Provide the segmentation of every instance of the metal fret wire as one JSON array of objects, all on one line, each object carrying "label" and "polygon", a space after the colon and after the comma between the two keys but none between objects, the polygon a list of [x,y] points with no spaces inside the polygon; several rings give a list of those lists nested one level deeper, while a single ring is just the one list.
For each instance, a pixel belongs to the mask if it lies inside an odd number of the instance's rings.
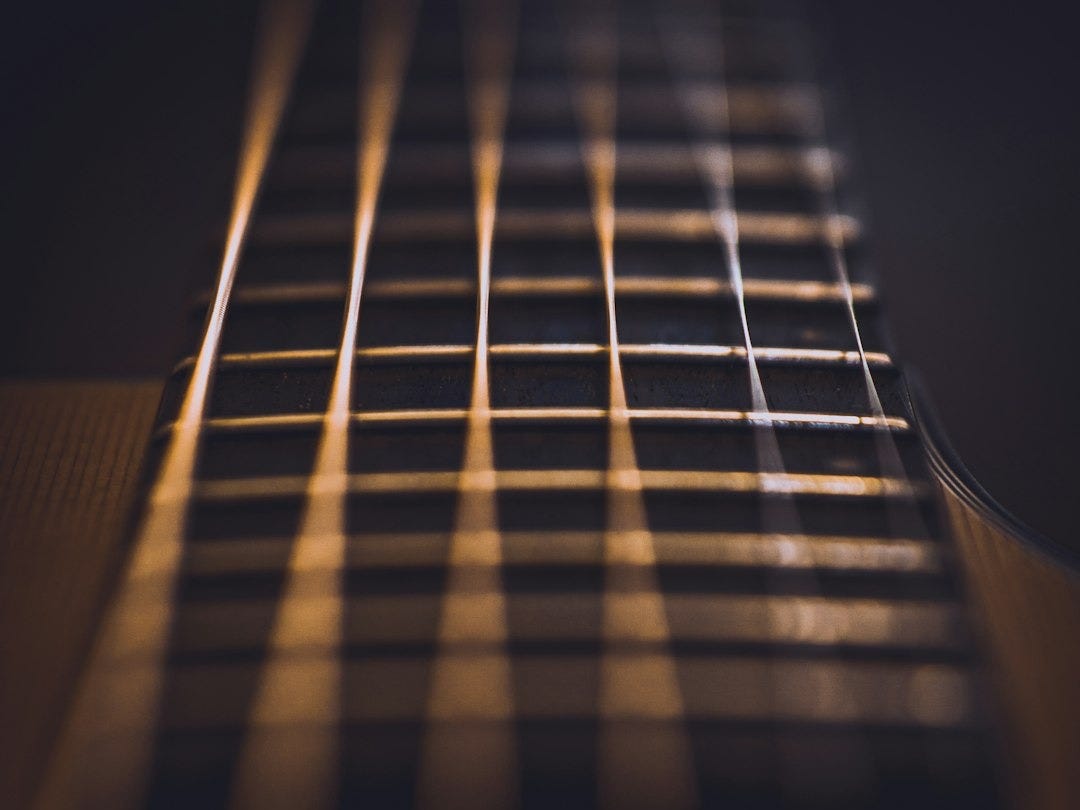
[{"label": "metal fret wire", "polygon": [[[934,541],[873,537],[814,535],[780,539],[749,532],[653,531],[653,537],[658,559],[668,564],[743,567],[777,566],[792,569],[812,567],[839,572],[909,572],[923,574],[941,574],[946,566],[942,550]],[[188,571],[198,576],[278,570],[279,548],[291,541],[286,538],[255,539],[231,540],[221,545],[189,549]],[[502,531],[504,546],[530,546],[529,564],[577,564],[594,562],[589,544],[595,535],[591,532],[567,530],[553,534],[523,531]],[[395,533],[383,533],[365,557],[374,564],[406,569],[442,565],[446,559],[437,533],[418,534],[428,542],[427,551],[403,558],[398,551]],[[595,471],[602,476],[607,471]]]},{"label": "metal fret wire", "polygon": [[147,785],[165,672],[165,660],[193,482],[195,462],[225,315],[239,262],[266,167],[310,27],[314,4],[305,0],[275,0],[265,6],[256,47],[253,80],[227,238],[214,297],[191,378],[159,472],[149,497],[123,577],[99,633],[42,785],[41,807],[104,806],[124,809],[140,806]]},{"label": "metal fret wire", "polygon": [[[733,167],[737,180],[751,183],[781,180],[810,183],[819,180],[820,147],[767,146],[733,146]],[[668,141],[659,143],[621,144],[617,160],[619,176],[671,185],[680,184],[696,176],[697,169],[689,150],[681,142]],[[519,181],[549,179],[553,174],[571,177],[580,164],[579,144],[554,139],[536,143],[520,143],[504,161],[504,177]],[[397,178],[402,187],[414,188],[461,181],[455,150],[443,144],[429,143],[422,146],[401,144],[395,153],[400,162]],[[316,181],[333,181],[352,158],[352,153],[331,145],[295,146],[290,153],[279,158],[279,170],[284,179],[300,184]],[[841,155],[834,155],[833,160],[839,170],[843,165]]]},{"label": "metal fret wire", "polygon": [[[616,226],[621,238],[631,241],[660,239],[692,243],[707,242],[716,238],[711,211],[692,208],[668,209],[644,208],[624,208],[616,213]],[[767,243],[797,245],[822,240],[828,228],[838,228],[848,240],[860,234],[858,221],[840,214],[834,223],[828,223],[815,216],[793,213],[749,212],[740,215],[740,230],[744,238]],[[267,216],[253,231],[252,240],[263,247],[282,245],[333,245],[351,238],[352,218],[329,213]],[[418,239],[441,240],[460,240],[471,236],[473,229],[472,217],[468,213],[454,209],[432,209],[412,212],[388,211],[381,218],[375,236],[388,241],[405,242]],[[572,209],[556,210],[535,210],[507,208],[500,215],[495,236],[508,239],[577,239],[591,236],[593,225],[589,213]]]},{"label": "metal fret wire", "polygon": [[344,617],[345,516],[352,375],[364,279],[381,186],[415,21],[414,3],[374,0],[364,6],[361,49],[354,248],[347,302],[333,383],[310,483],[307,488],[305,510],[288,565],[285,590],[277,608],[268,656],[251,710],[246,739],[234,781],[232,802],[235,807],[327,808],[336,805],[339,766],[342,674],[341,646]]},{"label": "metal fret wire", "polygon": [[[886,416],[884,422],[875,417],[850,414],[831,414],[769,411],[774,426],[796,426],[819,430],[861,430],[887,425],[891,430],[910,431],[912,427],[904,417]],[[630,408],[627,415],[635,422],[669,422],[743,424],[763,421],[764,414],[752,411],[680,408]],[[317,414],[281,414],[261,416],[216,417],[204,420],[203,429],[226,433],[259,430],[281,430],[321,425],[321,416]],[[468,411],[463,408],[410,409],[354,411],[351,415],[353,424],[390,424],[443,423],[465,421]],[[607,410],[603,408],[577,407],[507,407],[491,409],[492,420],[510,422],[546,420],[575,421],[593,421],[607,419]],[[158,436],[169,436],[173,427],[166,424],[159,432]]]},{"label": "metal fret wire", "polygon": [[[329,349],[300,349],[227,353],[219,356],[218,367],[277,367],[291,365],[323,364],[337,358],[337,351]],[[430,362],[441,358],[460,359],[474,355],[474,347],[466,344],[372,346],[355,349],[354,360],[381,361],[413,360]],[[690,358],[745,359],[747,355],[744,346],[693,344],[620,344],[620,355],[662,359]],[[486,348],[489,356],[520,358],[542,357],[560,359],[606,355],[608,350],[604,343],[530,343],[526,344],[495,344]],[[821,349],[797,349],[755,346],[753,352],[757,360],[797,363],[849,365],[861,364],[863,358],[856,351]],[[891,358],[885,353],[865,352],[865,359],[871,366],[892,367]],[[188,358],[174,367],[174,372],[193,366],[192,358]]]},{"label": "metal fret wire", "polygon": [[[710,276],[684,276],[656,277],[639,276],[615,278],[615,289],[618,296],[718,296],[732,294],[729,281]],[[845,290],[836,284],[816,281],[792,281],[761,279],[743,279],[743,293],[747,300],[756,299],[793,302],[845,301]],[[343,297],[346,291],[343,284],[314,282],[303,284],[264,284],[241,287],[235,293],[236,302],[251,305],[330,300]],[[548,295],[552,296],[585,294],[602,291],[603,281],[580,276],[542,277],[508,277],[491,279],[491,292],[506,296]],[[428,279],[376,281],[369,284],[366,294],[368,298],[471,296],[476,294],[475,286],[466,279]],[[855,302],[869,302],[875,299],[874,290],[868,284],[850,284],[850,294]],[[715,240],[715,228],[710,233]]]},{"label": "metal fret wire", "polygon": [[[633,442],[618,340],[614,256],[616,229],[615,185],[618,47],[615,5],[602,3],[594,20],[584,14],[567,33],[572,66],[572,91],[582,137],[582,150],[601,265],[609,348],[609,375],[607,509],[604,538],[603,647],[601,658],[599,709],[601,725],[597,788],[600,806],[616,808],[652,807],[687,808],[697,805],[697,785],[685,722],[686,714],[670,643],[671,634],[656,571],[656,554],[644,507],[641,477]],[[639,642],[652,642],[652,649],[643,649]]]},{"label": "metal fret wire", "polygon": [[474,194],[477,259],[477,314],[473,382],[453,530],[448,557],[448,576],[442,599],[418,785],[418,806],[439,808],[512,807],[518,803],[519,787],[513,687],[508,644],[507,598],[501,575],[502,545],[497,512],[488,361],[491,262],[517,24],[516,6],[510,2],[462,0],[464,65]]},{"label": "metal fret wire", "polygon": [[[660,491],[710,491],[718,493],[785,493],[805,495],[833,495],[854,498],[910,498],[913,492],[928,494],[928,488],[915,486],[903,479],[873,477],[869,476],[750,471],[640,470],[637,478],[622,478],[608,484],[605,471],[590,469],[492,470],[482,472],[385,472],[348,474],[343,485],[345,492],[417,493],[455,491],[465,498],[466,493],[480,494],[493,486],[500,490],[529,491],[541,490],[584,491],[608,488],[615,490],[637,488]],[[260,476],[199,482],[192,496],[201,501],[224,501],[244,499],[269,499],[306,494],[312,488],[312,478],[301,476]]]}]

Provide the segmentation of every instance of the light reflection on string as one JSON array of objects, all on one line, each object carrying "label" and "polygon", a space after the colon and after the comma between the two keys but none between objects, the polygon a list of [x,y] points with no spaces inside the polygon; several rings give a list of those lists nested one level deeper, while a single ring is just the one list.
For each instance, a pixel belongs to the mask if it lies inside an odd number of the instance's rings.
[{"label": "light reflection on string", "polygon": [[503,163],[504,137],[517,28],[516,3],[483,0],[463,0],[465,68],[473,178],[477,253],[477,330],[471,403],[467,416],[463,464],[458,480],[458,495],[454,529],[450,544],[448,578],[441,608],[438,644],[427,708],[428,718],[418,782],[418,805],[424,808],[515,807],[519,793],[513,687],[507,644],[508,630],[506,600],[500,572],[502,549],[497,517],[488,360],[492,244],[495,231],[499,182]]},{"label": "light reflection on string", "polygon": [[[872,415],[876,417],[884,416],[884,406],[871,369],[870,354],[865,349],[855,306],[855,297],[847,265],[845,250],[845,234],[834,224],[825,228],[825,239],[829,261],[835,276],[850,326],[856,342],[857,351]],[[890,529],[895,537],[922,537],[928,531],[918,504],[913,496],[887,505]],[[882,422],[883,426],[875,430],[875,445],[882,475],[911,483],[891,429]],[[831,153],[823,151],[817,156],[818,172],[821,179],[819,186],[819,205],[826,222],[835,224],[837,211],[835,170]],[[819,97],[818,108],[823,109],[823,101]]]},{"label": "light reflection on string", "polygon": [[[748,369],[752,407],[761,417],[753,429],[761,493],[760,505],[763,534],[779,546],[795,545],[805,534],[792,491],[783,485],[788,478],[776,428],[766,396],[751,336],[740,253],[740,217],[735,202],[735,174],[730,140],[731,124],[721,23],[718,19],[710,31],[709,20],[701,20],[699,28],[661,12],[660,19],[669,60],[675,75],[677,93],[694,142],[692,149],[708,194],[715,233],[725,251],[726,265],[738,311]],[[814,790],[816,775],[808,770],[800,753],[790,748],[789,738],[782,735],[777,739],[779,763],[784,790],[795,796]],[[858,795],[872,779],[872,766],[867,757],[852,755],[843,774],[843,791]],[[688,77],[695,63],[706,68],[714,77],[717,89],[706,106]],[[783,615],[770,611],[767,616],[771,637],[781,641],[787,633]],[[774,666],[770,668],[773,701],[779,712],[785,699],[785,690]],[[812,700],[827,702],[835,685],[826,683],[807,691]],[[821,242],[839,231],[839,220],[834,209],[832,222],[823,216]],[[813,567],[804,569],[805,586],[810,593],[820,592],[817,572]],[[860,343],[859,359],[868,374],[869,367]],[[775,590],[776,571],[769,569],[770,590]],[[853,616],[852,622],[868,621],[870,613]],[[842,290],[846,301],[852,301],[850,284]],[[814,132],[814,122],[809,120],[805,131]]]},{"label": "light reflection on string", "polygon": [[[696,805],[696,782],[685,724],[685,710],[670,645],[671,634],[656,571],[656,553],[648,527],[625,390],[617,331],[614,250],[617,220],[615,203],[617,30],[614,4],[599,4],[592,19],[586,14],[567,25],[575,109],[582,133],[582,153],[590,193],[593,224],[601,262],[609,347],[609,375],[607,508],[604,542],[605,580],[603,603],[603,632],[605,645],[601,660],[599,708],[601,716],[598,786],[600,807],[691,807]],[[657,642],[651,649],[643,649],[640,642]]]},{"label": "light reflection on string", "polygon": [[342,713],[342,678],[341,647],[344,618],[343,583],[346,544],[345,511],[352,372],[366,265],[375,221],[377,204],[411,42],[415,11],[413,3],[375,0],[364,7],[361,63],[354,245],[347,301],[333,382],[312,475],[307,486],[305,510],[288,565],[287,581],[269,642],[269,656],[254,699],[248,733],[234,780],[232,802],[235,807],[327,808],[336,804],[340,753],[339,724]]},{"label": "light reflection on string", "polygon": [[313,4],[304,0],[271,0],[260,19],[252,86],[226,242],[213,301],[190,379],[120,585],[95,645],[66,726],[58,741],[38,802],[41,807],[95,806],[125,808],[138,806],[147,787],[164,677],[165,659],[199,440],[226,311],[264,173],[310,26]]}]

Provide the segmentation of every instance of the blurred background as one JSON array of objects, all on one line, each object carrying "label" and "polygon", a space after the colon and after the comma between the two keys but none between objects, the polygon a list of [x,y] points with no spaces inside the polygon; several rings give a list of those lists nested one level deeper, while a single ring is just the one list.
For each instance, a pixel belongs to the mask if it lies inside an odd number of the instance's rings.
[{"label": "blurred background", "polygon": [[[1070,519],[1080,445],[1072,411],[1077,334],[1074,305],[1080,178],[1080,63],[1069,6],[1042,1],[1023,4],[909,2],[900,4],[836,0],[813,4],[825,22],[828,69],[839,78],[872,235],[872,249],[900,355],[921,380],[962,459],[996,498],[1034,528],[1080,553],[1080,536]],[[219,250],[209,239],[226,217],[239,134],[256,3],[249,0],[147,4],[126,0],[89,4],[66,0],[7,12],[2,62],[4,192],[1,196],[4,258],[0,312],[0,377],[122,375],[160,377],[175,359],[186,295],[208,279]]]}]

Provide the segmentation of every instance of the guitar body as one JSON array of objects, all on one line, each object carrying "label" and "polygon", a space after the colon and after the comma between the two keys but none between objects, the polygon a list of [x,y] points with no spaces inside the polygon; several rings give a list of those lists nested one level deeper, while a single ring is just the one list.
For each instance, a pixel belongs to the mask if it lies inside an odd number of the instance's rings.
[{"label": "guitar body", "polygon": [[16,807],[679,807],[1072,808],[1080,799],[1075,762],[1080,746],[1080,586],[1074,564],[998,509],[954,459],[894,361],[850,197],[850,166],[833,147],[805,19],[767,2],[660,10],[644,5],[340,3],[268,2],[260,29],[234,203],[215,286],[195,301],[187,349],[165,381],[6,382],[0,389],[3,435],[0,591],[3,607],[3,791]]},{"label": "guitar body", "polygon": [[989,656],[992,682],[1004,720],[1004,750],[1009,767],[1009,787],[1016,807],[1067,807],[1076,803],[1080,783],[1075,770],[1073,752],[1080,750],[1077,710],[1078,688],[1075,675],[1079,650],[1075,640],[1080,624],[1080,583],[1075,568],[1060,559],[1060,551],[1012,520],[971,477],[939,438],[940,444],[928,439],[945,509]]},{"label": "guitar body", "polygon": [[136,510],[146,451],[162,388],[161,383],[118,380],[75,381],[6,382],[0,388],[0,418],[6,441],[1,472],[5,505],[0,531],[3,538],[0,584],[4,614],[0,695],[3,735],[2,791],[15,807],[28,806],[104,607],[118,576]]}]

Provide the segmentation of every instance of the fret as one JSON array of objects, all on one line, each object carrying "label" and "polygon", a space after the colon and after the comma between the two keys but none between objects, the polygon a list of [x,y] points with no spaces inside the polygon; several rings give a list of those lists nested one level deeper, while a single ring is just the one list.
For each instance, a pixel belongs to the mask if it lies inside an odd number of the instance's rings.
[{"label": "fret", "polygon": [[[750,423],[734,424],[706,433],[690,424],[636,421],[631,425],[641,468],[651,480],[668,474],[684,476],[700,472],[703,480],[719,480],[731,472],[730,480],[746,484],[757,470]],[[350,432],[348,472],[362,474],[452,472],[460,468],[464,443],[462,422],[431,422],[418,424],[355,422]],[[496,469],[519,476],[534,472],[541,477],[547,470],[602,469],[606,439],[599,419],[593,421],[503,420],[493,426]],[[300,424],[291,430],[207,433],[197,473],[198,480],[211,482],[260,477],[298,477],[312,472],[318,433]],[[776,429],[789,473],[809,474],[813,480],[845,482],[879,478],[881,471],[872,433],[825,434],[789,426]],[[905,468],[919,489],[923,471],[918,444],[907,434],[900,437]]]},{"label": "fret", "polygon": [[[668,593],[673,648],[689,663],[706,651],[727,653],[713,658],[712,662],[742,658],[764,663],[769,645],[793,658],[817,654],[858,666],[876,654],[870,666],[927,665],[937,661],[965,662],[970,659],[969,642],[962,631],[962,610],[959,604],[935,601],[887,602],[879,599],[767,595],[713,592],[705,594]],[[519,573],[528,576],[529,569],[507,569],[515,639],[510,648],[519,663],[532,646],[562,647],[567,653],[597,653],[602,632],[590,611],[598,598],[600,565],[594,563],[587,579],[559,595],[512,587]],[[230,584],[238,589],[244,579],[217,577],[193,579],[185,600],[185,627],[178,628],[179,641],[174,652],[174,662],[242,659],[258,653],[244,645],[245,625],[272,606],[272,600],[257,593],[245,593],[243,601],[227,591]],[[353,613],[392,614],[404,595],[419,601],[421,614],[430,612],[432,574],[445,576],[445,570],[359,571],[347,596],[346,609]],[[428,622],[392,629],[381,623],[354,628],[344,642],[347,656],[350,648],[371,649],[371,658],[427,657],[435,641]],[[361,579],[382,572],[388,581],[385,594],[364,593]],[[617,640],[632,649],[655,654],[660,646],[654,641],[631,636]],[[554,634],[551,622],[543,622],[543,613],[559,616],[572,630],[565,634]],[[463,640],[452,646],[466,654],[477,649],[478,643]],[[428,589],[406,584],[410,575],[417,584],[429,581]],[[554,571],[552,578],[561,573],[564,581],[571,578],[570,571]],[[247,574],[249,592],[257,587]],[[590,712],[589,704],[582,700],[582,712]],[[868,621],[853,621],[861,613]],[[839,651],[828,657],[829,647]]]},{"label": "fret", "polygon": [[[374,242],[369,262],[370,284],[449,281],[471,283],[474,249],[466,237],[459,240]],[[660,239],[617,244],[623,288],[638,278],[675,279],[708,279],[704,284],[725,284],[726,278],[718,282],[723,256],[715,242]],[[492,273],[495,284],[506,278],[594,278],[595,248],[588,239],[500,239],[494,247]],[[349,261],[347,248],[336,243],[268,246],[251,251],[241,283],[244,287],[291,283],[302,287],[310,283],[340,282],[340,264]],[[808,289],[839,290],[825,245],[817,242],[797,243],[751,242],[742,244],[740,250],[746,282],[814,282]],[[845,253],[857,264],[860,253],[860,243],[846,246]],[[855,295],[859,297],[862,278],[853,277]]]},{"label": "fret", "polygon": [[[649,280],[629,278],[620,286],[619,307],[625,341],[636,355],[647,355],[646,345],[656,346],[657,355],[729,358],[746,357],[735,347],[740,341],[733,301],[720,286],[707,280],[676,279],[673,290]],[[499,353],[555,353],[556,345],[577,346],[565,351],[588,355],[588,345],[602,345],[602,300],[596,284],[580,279],[502,279],[494,285],[491,309],[491,340],[497,345],[518,345],[520,349],[499,348]],[[469,346],[475,309],[469,284],[454,280],[373,284],[372,297],[365,302],[358,343],[362,356],[385,356],[408,351],[453,357],[455,350],[420,347]],[[836,363],[854,362],[856,346],[839,286],[833,299],[811,297],[814,292],[834,293],[808,285],[764,283],[751,285],[752,296],[747,304],[762,351],[756,356],[778,361]],[[324,349],[336,343],[334,327],[341,304],[334,287],[317,285],[294,292],[290,286],[238,289],[236,308],[223,337],[222,350],[228,355],[283,351],[282,360],[295,363],[309,356],[296,351]],[[859,291],[858,313],[865,329],[864,347],[873,366],[889,365],[888,357],[875,330],[878,314],[872,300]],[[788,301],[773,295],[785,292]]]},{"label": "fret", "polygon": [[[894,538],[808,536],[779,537],[754,534],[673,533],[655,532],[654,537],[658,566],[697,566],[760,570],[764,568],[789,569],[813,568],[838,574],[888,573],[939,576],[945,571],[941,545],[931,541]],[[192,576],[205,577],[266,573],[278,572],[289,548],[287,539],[253,539],[200,542],[191,546],[188,570]],[[543,565],[550,566],[588,565],[594,562],[595,533],[577,531],[558,533],[503,532],[505,563],[511,566]],[[369,536],[362,545],[349,548],[350,566],[381,569],[431,569],[444,564],[443,534],[417,534],[407,537],[391,534]]]},{"label": "fret", "polygon": [[[760,8],[725,9],[722,13],[723,27],[717,25],[720,16],[701,8],[701,25],[716,34],[716,42],[721,43],[730,75],[750,79],[782,79],[801,72],[795,53],[808,36],[806,25],[783,14],[763,15]],[[541,10],[525,5],[521,29],[528,31],[528,36],[521,37],[514,67],[516,77],[545,76],[563,68],[564,33],[551,8]],[[619,75],[632,78],[641,75],[654,77],[666,68],[662,54],[657,51],[649,13],[639,19],[641,8],[623,16],[620,27],[619,46]],[[422,19],[418,46],[411,72],[441,79],[462,69],[462,45],[456,31],[457,21],[444,19],[441,25],[425,25]],[[355,76],[355,58],[345,48],[326,48],[319,58],[317,71],[313,71],[312,79],[321,82],[338,82],[351,79]]]},{"label": "fret", "polygon": [[[892,670],[886,666],[867,669],[849,665],[806,662],[771,665],[765,661],[715,660],[686,661],[688,681],[699,686],[720,682],[733,684],[732,691],[695,689],[691,692],[697,697],[685,709],[687,719],[737,719],[776,722],[814,721],[824,723],[855,722],[909,726],[960,726],[969,719],[970,690],[969,677],[961,671],[945,667],[930,670],[925,689],[912,688],[924,668],[902,667]],[[526,689],[520,712],[521,716],[583,716],[590,710],[570,693],[553,705],[546,700],[538,686],[553,673],[544,673],[543,659],[536,661],[525,683],[535,682],[536,693]],[[852,701],[821,702],[819,694],[799,686],[808,683],[832,683],[839,693],[853,696]],[[780,710],[761,697],[760,684],[771,680],[791,697]],[[899,693],[912,694],[911,709],[883,696]],[[587,659],[582,657],[578,677],[587,677]],[[526,658],[522,665],[528,667],[531,662]]]},{"label": "fret", "polygon": [[[827,234],[836,231],[845,242],[858,240],[860,232],[857,220],[845,215],[837,215],[831,219],[799,214],[746,212],[739,215],[740,233],[745,241],[784,245],[795,245],[823,242]],[[715,238],[711,214],[704,210],[623,210],[616,212],[616,231],[620,240],[662,240],[708,242]],[[292,246],[337,244],[349,241],[353,224],[350,215],[316,214],[264,217],[251,231],[253,246]],[[375,226],[375,239],[393,242],[415,240],[439,241],[465,239],[472,233],[473,225],[470,212],[464,210],[386,212]],[[591,234],[592,223],[588,211],[583,210],[537,211],[508,210],[500,212],[495,238],[512,240],[545,239],[580,239]]]},{"label": "fret", "polygon": [[[692,87],[696,105],[705,116],[722,104],[729,113],[727,126],[719,127],[711,116],[705,119],[713,132],[738,135],[779,135],[804,138],[818,136],[820,114],[814,89],[806,85],[758,83],[728,87],[726,102],[716,83],[696,82]],[[405,95],[399,124],[401,139],[406,142],[412,137],[427,138],[432,130],[457,125],[464,117],[464,99],[460,87],[441,82],[413,82]],[[352,88],[347,85],[339,88],[331,86],[315,87],[299,101],[290,121],[289,134],[295,139],[352,139],[354,123],[350,118]],[[514,86],[507,132],[514,138],[522,132],[549,131],[553,124],[572,115],[568,86],[558,82],[519,81]],[[678,130],[678,110],[666,83],[639,81],[619,87],[619,124],[633,126],[638,133],[663,134]]]},{"label": "fret", "polygon": [[[638,355],[625,358],[625,374],[630,408],[641,410],[747,412],[753,410],[744,376],[745,364],[680,358],[681,363]],[[492,356],[492,400],[494,408],[605,408],[607,381],[603,359],[592,356],[564,355],[549,358]],[[471,364],[464,358],[437,357],[426,363],[378,359],[356,363],[352,411],[372,411],[462,408],[467,404],[471,379]],[[329,393],[330,369],[312,364],[281,368],[222,366],[207,410],[210,417],[300,413],[323,410]],[[769,406],[781,412],[814,411],[846,417],[860,417],[870,412],[861,369],[852,365],[771,362],[761,365],[761,377],[769,388]],[[873,370],[885,416],[902,416],[907,412],[903,383],[895,368],[883,366]],[[174,391],[186,381],[183,375],[174,378],[161,414],[169,419],[175,411]]]},{"label": "fret", "polygon": [[[323,349],[225,353],[218,357],[218,368],[237,367],[255,368],[330,364],[336,356],[333,350]],[[471,345],[370,346],[357,349],[354,356],[359,360],[405,360],[428,361],[440,358],[459,359],[472,357],[474,350]],[[647,344],[623,344],[620,351],[627,356],[667,359],[691,358],[746,359],[746,348],[739,346],[716,346]],[[804,349],[755,346],[753,351],[760,362],[857,365],[863,358],[854,351]],[[489,347],[489,354],[496,357],[520,358],[539,357],[556,358],[562,356],[592,357],[606,355],[607,347],[602,344],[495,344]],[[893,363],[886,353],[868,352],[865,359],[874,367],[889,367]],[[194,359],[188,356],[174,367],[173,374],[192,368]]]},{"label": "fret", "polygon": [[[713,277],[667,277],[621,276],[614,281],[619,298],[636,296],[705,297],[731,296],[731,282]],[[237,286],[233,302],[238,306],[257,304],[282,304],[311,301],[337,301],[343,299],[345,288],[341,283],[286,283]],[[743,281],[746,298],[785,302],[840,302],[844,300],[843,289],[834,282],[794,281],[748,278]],[[504,296],[554,296],[599,294],[602,282],[595,278],[571,276],[556,277],[505,277],[492,279],[492,292]],[[367,299],[389,298],[472,297],[475,293],[473,282],[464,279],[415,279],[372,281],[365,292]],[[858,303],[871,302],[877,297],[874,289],[867,284],[855,283],[851,285],[852,298]]]},{"label": "fret", "polygon": [[[850,724],[866,727],[865,737],[910,760],[926,754],[923,742],[911,733],[952,730],[949,741],[959,742],[958,755],[987,734],[979,725],[975,681],[968,667],[939,663],[872,663],[838,660],[776,660],[734,655],[727,657],[688,656],[681,664],[694,697],[686,709],[687,720],[702,722],[728,721],[738,725],[742,739],[769,730],[799,734],[816,733],[835,747],[837,732]],[[346,723],[379,723],[384,737],[392,737],[395,723],[412,726],[424,719],[412,691],[425,674],[425,644],[382,645],[377,643],[352,645],[346,649],[346,679],[366,695],[376,687],[383,700],[358,701],[349,705]],[[518,652],[520,704],[514,713],[521,721],[552,720],[588,722],[594,709],[580,685],[595,683],[595,652],[587,647],[558,656],[559,668],[543,653]],[[187,664],[182,658],[173,664],[177,692],[208,695],[201,712],[166,716],[167,730],[184,733],[189,740],[200,730],[209,735],[242,726],[241,708],[219,689],[221,683],[242,683],[251,665],[211,660]],[[221,632],[220,619],[237,606],[231,602],[207,615],[204,625]],[[355,621],[370,621],[387,612],[376,605],[359,604]],[[772,682],[785,698],[779,708],[760,686]],[[725,690],[707,689],[708,683],[732,684]]]},{"label": "fret", "polygon": [[[782,492],[803,495],[880,498],[906,498],[926,495],[928,491],[925,486],[911,484],[902,479],[784,473],[720,472],[696,470],[646,470],[634,472],[640,476],[641,487],[648,490],[711,491],[722,493],[767,493]],[[329,488],[339,478],[299,477],[263,477],[203,482],[197,486],[194,495],[198,500],[223,501],[263,498],[301,497],[310,485]],[[474,489],[455,472],[352,473],[342,481],[344,492],[459,492]],[[495,470],[494,476],[495,487],[500,490],[605,490],[605,472],[601,470]]]},{"label": "fret", "polygon": [[[652,489],[640,491],[650,531],[698,534],[773,534],[763,520],[761,505],[776,502],[776,494]],[[353,492],[346,494],[346,528],[352,543],[363,543],[369,535],[399,534],[407,550],[409,536],[439,532],[448,539],[454,528],[456,491],[402,491],[373,493]],[[603,532],[606,523],[604,490],[496,490],[499,532]],[[190,542],[205,542],[294,536],[302,516],[302,499],[284,497],[195,501],[191,506]],[[800,512],[804,534],[844,537],[895,537],[889,525],[890,499],[863,497],[856,498],[798,494],[786,497]],[[867,586],[869,590],[884,586],[894,598],[909,592],[916,597],[922,588],[917,581],[906,580]],[[809,584],[804,575],[791,583],[802,593],[820,592],[828,583],[823,574]],[[776,579],[770,573],[747,581],[746,586],[766,593]],[[933,516],[931,502],[919,502],[918,506],[930,520]],[[933,538],[925,529],[906,539],[929,540]],[[707,574],[697,585],[708,590]],[[947,594],[956,586],[949,583],[943,593]]]},{"label": "fret", "polygon": [[[750,80],[781,79],[793,74],[792,42],[807,36],[800,26],[790,20],[767,19],[757,16],[730,16],[725,11],[723,31],[716,31],[718,43],[721,39],[731,75]],[[515,70],[517,77],[550,76],[551,72],[562,68],[563,32],[552,20],[539,15],[528,15],[529,36],[522,38]],[[666,68],[663,56],[657,50],[653,33],[648,25],[641,26],[634,18],[624,18],[619,40],[619,69],[622,77],[634,78],[638,76],[654,77]],[[434,32],[426,41],[423,53],[416,66],[425,76],[442,77],[459,67],[461,46],[454,38]],[[348,75],[350,65],[343,65],[340,74]],[[326,75],[323,80],[332,80],[334,76]]]},{"label": "fret", "polygon": [[[683,423],[703,425],[739,425],[771,423],[779,427],[795,426],[812,430],[845,431],[871,430],[886,428],[892,431],[908,431],[912,427],[905,417],[887,416],[883,419],[870,415],[783,412],[773,411],[766,413],[711,409],[631,408],[628,413],[632,420],[665,423]],[[206,433],[285,430],[319,424],[319,415],[304,413],[237,417],[212,417],[204,420],[203,429]],[[465,419],[466,408],[438,408],[421,410],[355,411],[350,416],[355,424],[411,425],[427,423],[440,424],[460,422]],[[603,421],[607,415],[605,408],[551,407],[529,408],[494,408],[491,413],[493,421],[522,422],[552,421],[583,422]],[[176,429],[175,423],[166,421],[155,434],[160,438]]]},{"label": "fret", "polygon": [[[827,158],[824,147],[737,147],[732,150],[735,183],[749,187],[791,186],[815,188],[823,180],[822,161],[829,158],[835,166],[838,176],[843,176],[845,159],[836,152]],[[391,156],[386,179],[388,189],[401,188],[415,191],[438,185],[453,185],[462,189],[469,182],[467,161],[463,146],[456,144],[426,144],[422,147],[402,143]],[[349,148],[318,144],[309,146],[293,145],[281,151],[271,175],[271,185],[280,189],[330,188],[348,189],[354,167],[355,153]],[[690,152],[683,142],[675,140],[668,142],[621,142],[616,160],[618,183],[650,182],[661,186],[678,185],[695,179],[697,170]],[[529,182],[574,182],[580,173],[580,151],[577,144],[564,141],[508,142],[503,169],[503,184],[510,185]]]}]

